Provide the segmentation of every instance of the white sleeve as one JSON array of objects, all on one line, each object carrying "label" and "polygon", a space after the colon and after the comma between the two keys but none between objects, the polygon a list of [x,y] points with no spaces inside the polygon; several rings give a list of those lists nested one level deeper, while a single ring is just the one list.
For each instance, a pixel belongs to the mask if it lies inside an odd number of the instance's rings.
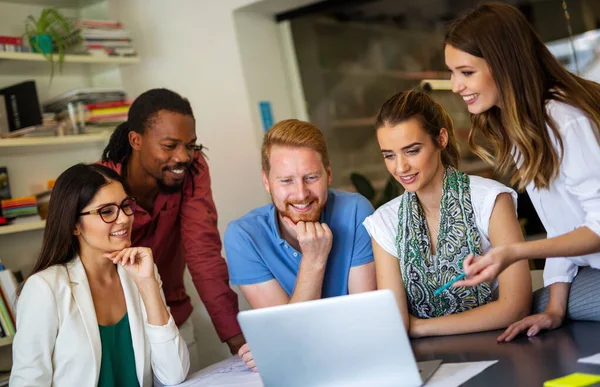
[{"label": "white sleeve", "polygon": [[380,247],[393,256],[398,258],[397,244],[396,240],[398,233],[398,226],[399,222],[398,215],[398,211],[400,203],[400,196],[377,209],[372,215],[367,217],[363,223],[368,233],[377,243]]},{"label": "white sleeve", "polygon": [[597,130],[586,117],[580,117],[569,124],[569,130],[565,130],[563,138],[564,154],[562,162],[562,170],[566,179],[566,190],[577,198],[586,215],[585,222],[580,226],[585,226],[600,236],[600,147],[597,136]]},{"label": "white sleeve", "polygon": [[577,274],[578,272],[578,266],[570,260],[566,258],[548,258],[545,260],[544,273],[543,271],[544,286],[546,287],[558,282],[571,283]]},{"label": "white sleeve", "polygon": [[[162,383],[166,385],[175,385],[183,382],[187,376],[190,367],[189,354],[187,346],[180,334],[172,316],[169,310],[169,319],[166,325],[162,326],[158,326],[152,325],[147,322],[147,316],[145,306],[142,309],[144,320],[146,335],[151,348],[151,358],[152,370],[157,379]],[[161,297],[166,306],[166,304],[161,279],[155,264],[155,276],[159,285]]]},{"label": "white sleeve", "polygon": [[53,384],[53,370],[52,359],[56,338],[58,334],[59,318],[57,310],[57,305],[53,291],[45,279],[38,275],[33,275],[25,283],[17,303],[16,321],[17,325],[12,348],[13,352],[13,363],[10,378],[10,386],[49,386]]},{"label": "white sleeve", "polygon": [[495,180],[474,176],[470,176],[471,184],[471,199],[475,215],[478,228],[485,238],[489,241],[489,229],[490,221],[497,197],[503,193],[508,193],[511,195],[515,209],[515,214],[517,207],[517,194],[514,190]]}]

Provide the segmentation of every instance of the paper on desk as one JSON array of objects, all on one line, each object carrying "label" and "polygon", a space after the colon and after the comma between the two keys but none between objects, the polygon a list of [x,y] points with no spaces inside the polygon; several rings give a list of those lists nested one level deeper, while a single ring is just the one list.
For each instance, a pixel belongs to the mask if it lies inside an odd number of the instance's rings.
[{"label": "paper on desk", "polygon": [[596,364],[600,364],[600,353],[594,355],[582,358],[578,360],[579,363]]},{"label": "paper on desk", "polygon": [[204,369],[193,374],[188,377],[185,382],[179,385],[180,387],[203,386],[217,386],[224,387],[228,386],[263,387],[262,381],[258,373],[251,371],[239,357],[235,355],[229,358]]},{"label": "paper on desk", "polygon": [[450,387],[459,386],[482,372],[487,368],[497,362],[497,360],[492,361],[467,362],[463,363],[443,363],[426,384],[426,387]]},{"label": "paper on desk", "polygon": [[[198,372],[192,375],[183,383],[178,387],[195,387],[208,386],[231,387],[235,386],[254,387],[263,387],[262,381],[258,373],[252,372],[238,356],[232,356],[232,357]],[[427,383],[426,387],[448,387],[459,386],[480,373],[490,366],[498,362],[497,361],[487,361],[475,362],[442,364]]]}]

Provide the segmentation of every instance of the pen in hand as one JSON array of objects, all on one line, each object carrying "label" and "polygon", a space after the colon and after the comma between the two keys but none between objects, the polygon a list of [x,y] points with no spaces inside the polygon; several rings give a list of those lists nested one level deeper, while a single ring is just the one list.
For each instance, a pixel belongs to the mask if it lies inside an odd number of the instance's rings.
[{"label": "pen in hand", "polygon": [[465,278],[466,273],[463,273],[453,279],[451,281],[435,290],[434,295],[436,295],[436,296],[440,294],[445,290],[452,286],[455,282],[459,281]]}]

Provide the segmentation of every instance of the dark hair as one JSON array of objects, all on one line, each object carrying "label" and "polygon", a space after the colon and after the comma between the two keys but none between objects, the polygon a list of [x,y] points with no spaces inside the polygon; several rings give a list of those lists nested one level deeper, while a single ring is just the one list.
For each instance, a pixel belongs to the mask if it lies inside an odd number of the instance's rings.
[{"label": "dark hair", "polygon": [[[80,163],[73,166],[64,171],[57,179],[50,198],[48,214],[41,251],[33,270],[32,275],[44,270],[53,265],[64,264],[72,260],[79,252],[80,247],[77,238],[73,233],[79,218],[79,214],[89,203],[101,188],[113,180],[123,184],[121,177],[113,170],[99,164],[84,164]],[[19,289],[17,294],[21,294]]]},{"label": "dark hair", "polygon": [[[478,155],[490,162],[495,162],[497,169],[504,174],[512,174],[511,183],[516,183],[521,191],[532,181],[538,189],[548,188],[559,173],[563,149],[562,138],[556,124],[546,111],[546,102],[550,100],[560,101],[579,109],[600,129],[600,85],[572,74],[563,67],[546,46],[521,12],[511,5],[499,3],[484,3],[451,23],[445,36],[444,44],[485,60],[490,69],[498,90],[501,108],[493,107],[485,112],[472,116],[472,127],[469,137],[469,144]],[[515,165],[514,152],[515,147],[519,152],[518,169],[514,169]]]},{"label": "dark hair", "polygon": [[102,154],[102,160],[105,162],[111,161],[115,163],[126,163],[132,151],[129,141],[129,132],[134,131],[143,135],[146,129],[151,128],[158,113],[163,110],[188,116],[194,117],[192,109],[189,101],[178,94],[166,88],[159,88],[146,91],[136,98],[130,108],[127,121],[119,125],[112,134],[109,142]]},{"label": "dark hair", "polygon": [[397,93],[386,101],[382,106],[376,117],[375,129],[378,129],[385,126],[392,127],[414,118],[418,120],[422,127],[431,138],[435,144],[439,146],[439,137],[441,128],[446,128],[448,135],[448,143],[441,153],[442,163],[447,166],[451,166],[457,169],[460,155],[457,142],[455,136],[453,123],[451,118],[444,108],[425,93],[417,90],[410,90]]}]

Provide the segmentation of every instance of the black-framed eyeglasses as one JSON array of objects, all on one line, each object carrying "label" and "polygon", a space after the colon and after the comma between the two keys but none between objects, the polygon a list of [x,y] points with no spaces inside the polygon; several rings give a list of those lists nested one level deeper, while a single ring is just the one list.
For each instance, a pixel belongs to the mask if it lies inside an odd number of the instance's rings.
[{"label": "black-framed eyeglasses", "polygon": [[115,222],[118,218],[122,209],[126,216],[130,216],[134,214],[136,210],[136,199],[132,197],[123,200],[123,202],[119,205],[113,204],[109,204],[96,209],[85,212],[80,213],[79,216],[88,215],[99,215],[105,223],[111,223]]}]

